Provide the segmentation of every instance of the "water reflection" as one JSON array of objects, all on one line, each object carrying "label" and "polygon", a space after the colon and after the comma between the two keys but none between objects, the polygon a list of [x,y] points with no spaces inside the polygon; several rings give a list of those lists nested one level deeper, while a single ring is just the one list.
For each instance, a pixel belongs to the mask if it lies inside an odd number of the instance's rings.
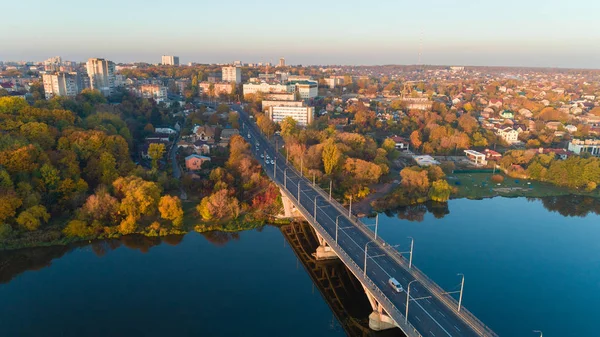
[{"label": "water reflection", "polygon": [[378,332],[371,330],[368,326],[368,315],[373,311],[360,283],[341,261],[337,260],[317,261],[313,255],[318,245],[318,241],[312,227],[306,223],[295,223],[281,228],[283,234],[286,240],[311,278],[313,282],[326,301],[348,336],[358,336],[362,337],[373,336],[381,337],[392,336],[404,336],[399,328]]},{"label": "water reflection", "polygon": [[[584,217],[591,213],[600,215],[600,200],[594,197],[575,195],[569,195],[567,196],[560,196],[539,198],[546,209],[553,212],[557,212],[566,217]],[[536,198],[528,198],[529,201],[539,200]]]},{"label": "water reflection", "polygon": [[446,215],[450,213],[448,203],[428,202],[427,203],[407,206],[399,208],[393,211],[389,211],[384,213],[390,217],[396,215],[399,219],[417,222],[423,222],[425,214],[429,213],[433,214],[435,218],[440,219]]},{"label": "water reflection", "polygon": [[95,255],[102,258],[108,252],[123,246],[146,253],[153,247],[158,245],[163,242],[175,246],[182,242],[184,235],[173,235],[160,238],[156,237],[148,237],[140,235],[128,235],[117,239],[101,240],[91,242],[81,242],[63,246],[38,247],[6,251],[0,251],[0,283],[8,283],[16,276],[26,271],[42,269],[51,265],[52,260],[60,258],[72,250],[86,246],[90,246]]}]

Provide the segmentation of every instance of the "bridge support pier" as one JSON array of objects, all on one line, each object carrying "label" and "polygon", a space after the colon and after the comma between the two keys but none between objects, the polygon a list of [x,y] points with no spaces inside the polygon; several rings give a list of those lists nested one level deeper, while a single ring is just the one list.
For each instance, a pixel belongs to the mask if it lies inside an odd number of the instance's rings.
[{"label": "bridge support pier", "polygon": [[363,285],[364,290],[371,305],[374,311],[369,315],[369,327],[375,331],[379,331],[396,328],[398,326],[394,320],[388,315],[380,304],[367,288]]},{"label": "bridge support pier", "polygon": [[286,195],[282,190],[281,192],[282,202],[284,209],[284,213],[282,217],[287,218],[302,218],[302,216],[293,203]]},{"label": "bridge support pier", "polygon": [[314,255],[317,260],[322,260],[337,259],[338,257],[336,253],[333,250],[327,243],[323,238],[323,237],[316,233],[319,242],[319,246],[318,246]]}]

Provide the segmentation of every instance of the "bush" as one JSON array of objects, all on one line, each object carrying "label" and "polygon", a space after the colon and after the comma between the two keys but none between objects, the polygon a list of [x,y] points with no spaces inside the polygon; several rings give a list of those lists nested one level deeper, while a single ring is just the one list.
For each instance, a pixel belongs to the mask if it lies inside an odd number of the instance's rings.
[{"label": "bush", "polygon": [[0,223],[0,239],[7,239],[11,237],[13,233],[12,227],[8,224]]},{"label": "bush", "polygon": [[93,232],[91,228],[87,226],[87,223],[81,220],[71,220],[63,230],[63,234],[64,234],[68,237],[78,237],[83,238],[91,236]]},{"label": "bush", "polygon": [[504,177],[502,175],[496,174],[494,175],[492,175],[491,180],[494,183],[502,183],[504,181]]}]

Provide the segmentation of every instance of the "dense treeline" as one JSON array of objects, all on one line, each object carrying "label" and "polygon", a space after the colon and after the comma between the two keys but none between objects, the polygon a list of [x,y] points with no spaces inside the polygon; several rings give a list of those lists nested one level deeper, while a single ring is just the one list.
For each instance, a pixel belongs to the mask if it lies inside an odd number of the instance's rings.
[{"label": "dense treeline", "polygon": [[515,150],[505,153],[500,162],[500,166],[505,169],[508,174],[514,177],[520,177],[549,182],[556,185],[561,186],[578,189],[584,189],[590,192],[595,190],[600,182],[600,158],[585,156],[571,156],[564,160],[558,159],[553,153],[545,154],[541,154],[534,150]]},{"label": "dense treeline", "polygon": [[161,123],[167,119],[161,115],[161,109],[145,100],[138,99],[123,93],[110,99],[118,99],[122,104],[112,105],[98,92],[87,90],[73,99],[60,97],[49,100],[36,100],[29,102],[20,98],[0,97],[0,240],[6,247],[43,241],[54,241],[67,236],[88,237],[130,233],[147,229],[144,225],[148,217],[154,217],[159,213],[168,223],[163,224],[157,223],[149,228],[157,233],[166,233],[172,226],[177,227],[181,222],[179,199],[161,195],[176,184],[164,172],[160,173],[156,170],[147,171],[133,162],[131,153],[138,141],[145,135],[144,127],[151,122]]}]

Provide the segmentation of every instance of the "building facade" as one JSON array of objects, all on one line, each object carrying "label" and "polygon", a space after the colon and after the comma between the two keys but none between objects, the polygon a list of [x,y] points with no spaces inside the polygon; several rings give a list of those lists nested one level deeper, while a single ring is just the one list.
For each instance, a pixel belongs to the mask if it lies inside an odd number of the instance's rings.
[{"label": "building facade", "polygon": [[300,101],[294,101],[286,100],[282,101],[274,100],[263,100],[262,103],[262,111],[266,111],[271,107],[277,106],[298,107],[302,107],[304,102]]},{"label": "building facade", "polygon": [[43,85],[46,99],[49,99],[55,96],[68,96],[72,97],[77,95],[81,91],[80,86],[80,81],[78,73],[57,73],[55,74],[44,74],[42,77]]},{"label": "building facade", "polygon": [[103,95],[108,96],[113,92],[116,85],[115,82],[115,64],[111,61],[106,60],[101,58],[89,58],[86,64],[87,73],[90,80],[90,87],[93,89],[99,90]]},{"label": "building facade", "polygon": [[264,82],[256,84],[254,83],[247,83],[243,85],[243,91],[244,95],[255,94],[259,92],[266,93],[286,93],[291,91],[290,86],[285,84],[271,84]]},{"label": "building facade", "polygon": [[273,122],[278,123],[284,120],[285,118],[290,117],[297,121],[299,126],[306,126],[312,123],[314,116],[314,107],[307,107],[299,106],[301,107],[291,106],[271,106],[267,111],[267,117],[271,119]]},{"label": "building facade", "polygon": [[225,82],[235,82],[236,84],[241,83],[241,68],[239,67],[232,66],[230,67],[222,67],[222,81]]},{"label": "building facade", "polygon": [[140,86],[138,90],[136,90],[137,95],[144,98],[151,99],[155,100],[156,103],[164,102],[167,98],[167,87],[161,85],[153,84],[145,84]]},{"label": "building facade", "polygon": [[579,155],[583,153],[589,153],[593,156],[600,157],[600,139],[589,139],[585,140],[573,139],[568,145],[568,150],[573,152]]},{"label": "building facade", "polygon": [[173,56],[163,55],[161,60],[161,64],[164,65],[179,66],[179,57],[177,56]]},{"label": "building facade", "polygon": [[517,142],[518,142],[518,138],[519,132],[510,127],[507,127],[502,129],[498,129],[496,132],[497,135],[504,140],[509,144],[513,144]]}]

